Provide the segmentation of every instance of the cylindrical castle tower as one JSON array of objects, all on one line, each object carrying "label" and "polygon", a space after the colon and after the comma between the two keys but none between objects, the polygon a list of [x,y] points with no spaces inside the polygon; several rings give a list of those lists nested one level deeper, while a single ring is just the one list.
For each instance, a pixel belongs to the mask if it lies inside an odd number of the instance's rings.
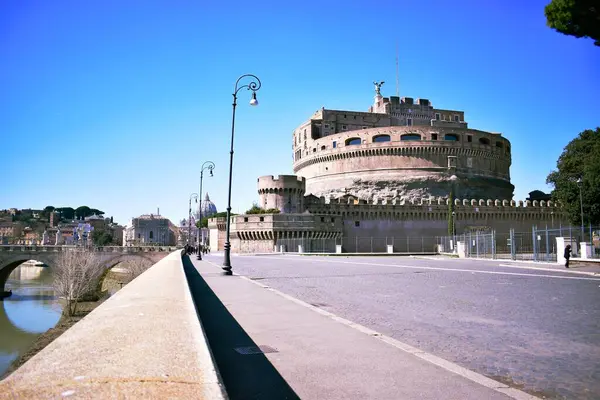
[{"label": "cylindrical castle tower", "polygon": [[259,206],[264,209],[269,209],[274,208],[279,209],[281,213],[300,213],[304,211],[305,178],[294,175],[280,175],[276,177],[270,175],[258,177]]},{"label": "cylindrical castle tower", "polygon": [[408,199],[435,196],[447,197],[453,190],[455,198],[489,198],[512,199],[514,186],[510,182],[509,170],[511,163],[510,142],[501,135],[472,129],[445,128],[434,126],[413,126],[409,127],[391,126],[348,131],[329,135],[324,138],[303,140],[304,148],[297,151],[294,163],[294,172],[306,179],[306,192],[313,195],[338,197],[345,193],[365,199],[403,197]]}]

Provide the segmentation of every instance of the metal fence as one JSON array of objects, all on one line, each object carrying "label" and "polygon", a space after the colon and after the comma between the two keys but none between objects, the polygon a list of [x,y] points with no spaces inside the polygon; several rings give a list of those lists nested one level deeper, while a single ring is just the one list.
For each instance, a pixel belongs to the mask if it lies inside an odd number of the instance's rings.
[{"label": "metal fence", "polygon": [[322,238],[318,239],[296,238],[288,238],[286,239],[278,239],[276,242],[276,247],[278,251],[285,252],[296,253],[300,252],[301,247],[302,251],[308,253],[336,253],[336,239],[328,239]]},{"label": "metal fence", "polygon": [[600,228],[587,227],[582,231],[581,227],[542,228],[533,226],[530,231],[516,231],[512,229],[507,232],[470,232],[452,236],[379,237],[373,236],[346,237],[335,239],[327,239],[323,238],[315,239],[300,238],[290,239],[278,239],[276,243],[276,251],[296,253],[301,251],[307,253],[335,253],[339,251],[343,253],[388,253],[411,254],[451,253],[457,253],[457,242],[463,242],[466,257],[556,262],[558,253],[565,249],[557,249],[557,237],[566,237],[573,247],[573,256],[579,256],[581,241],[589,244],[587,257],[592,258],[600,258]]},{"label": "metal fence", "polygon": [[464,242],[466,257],[479,258],[507,259],[552,262],[557,261],[558,253],[563,252],[564,248],[557,249],[557,237],[564,237],[566,242],[572,244],[573,256],[579,257],[581,250],[581,242],[588,243],[585,258],[600,258],[600,228],[594,228],[590,226],[586,228],[577,227],[541,228],[534,225],[530,232],[516,232],[513,228],[507,232],[499,233],[495,231],[487,232],[470,232],[455,236],[447,236],[438,238],[438,248],[440,252],[457,252],[456,245],[457,241]]},{"label": "metal fence", "polygon": [[305,238],[283,239],[278,239],[276,243],[276,251],[299,253],[300,247],[304,253],[334,253],[340,249],[342,253],[399,253],[422,254],[427,253],[429,254],[437,252],[437,237],[345,237],[336,239],[309,239]]}]

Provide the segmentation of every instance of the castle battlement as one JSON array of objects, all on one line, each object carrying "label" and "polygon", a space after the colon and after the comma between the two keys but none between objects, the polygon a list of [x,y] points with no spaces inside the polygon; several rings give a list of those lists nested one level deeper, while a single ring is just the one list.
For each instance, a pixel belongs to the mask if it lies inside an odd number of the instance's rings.
[{"label": "castle battlement", "polygon": [[[416,199],[394,198],[390,200],[386,199],[374,199],[370,201],[357,198],[353,196],[346,196],[336,199],[329,199],[323,196],[319,197],[311,196],[311,198],[317,200],[310,200],[307,205],[315,204],[328,205],[340,205],[340,204],[353,206],[357,205],[400,206],[448,206],[450,202],[449,198],[438,197],[420,198]],[[558,203],[551,201],[528,201],[530,200],[523,201],[491,199],[454,199],[453,203],[455,207],[479,207],[502,208],[561,208]]]}]

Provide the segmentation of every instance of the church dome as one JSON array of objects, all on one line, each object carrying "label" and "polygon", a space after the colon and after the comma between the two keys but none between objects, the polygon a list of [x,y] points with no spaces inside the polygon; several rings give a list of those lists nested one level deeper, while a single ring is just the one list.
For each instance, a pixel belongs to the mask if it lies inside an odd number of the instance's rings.
[{"label": "church dome", "polygon": [[201,203],[202,218],[207,218],[212,216],[217,213],[217,209],[214,203],[211,201],[208,193],[207,192],[204,199]]}]

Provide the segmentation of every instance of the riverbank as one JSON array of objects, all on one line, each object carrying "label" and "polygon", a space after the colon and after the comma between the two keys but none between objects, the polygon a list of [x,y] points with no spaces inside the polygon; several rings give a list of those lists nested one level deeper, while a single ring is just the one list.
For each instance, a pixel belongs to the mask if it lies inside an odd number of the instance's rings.
[{"label": "riverbank", "polygon": [[75,316],[69,317],[62,315],[55,327],[50,329],[38,337],[32,344],[30,348],[26,352],[16,359],[0,378],[0,380],[4,379],[53,341],[88,314],[95,308],[108,298],[108,295],[104,298],[95,302],[83,302],[78,304],[78,310]]},{"label": "riverbank", "polygon": [[99,291],[97,301],[87,301],[78,303],[76,314],[70,317],[63,314],[55,326],[39,336],[33,342],[26,352],[20,355],[0,377],[0,381],[7,377],[57,338],[82,319],[111,296],[127,284],[128,276],[127,274],[109,271],[102,281],[102,286]]}]

